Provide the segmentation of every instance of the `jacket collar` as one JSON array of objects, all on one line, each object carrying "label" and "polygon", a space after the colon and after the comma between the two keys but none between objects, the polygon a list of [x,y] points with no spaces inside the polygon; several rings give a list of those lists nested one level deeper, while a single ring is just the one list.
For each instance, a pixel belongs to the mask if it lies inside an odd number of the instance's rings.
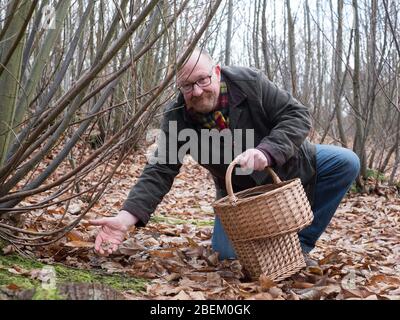
[{"label": "jacket collar", "polygon": [[229,108],[230,106],[229,113],[229,125],[230,129],[236,129],[239,120],[243,110],[243,106],[242,102],[247,99],[247,95],[242,91],[240,87],[231,80],[229,76],[224,71],[222,68],[221,71],[227,84],[228,90]]}]

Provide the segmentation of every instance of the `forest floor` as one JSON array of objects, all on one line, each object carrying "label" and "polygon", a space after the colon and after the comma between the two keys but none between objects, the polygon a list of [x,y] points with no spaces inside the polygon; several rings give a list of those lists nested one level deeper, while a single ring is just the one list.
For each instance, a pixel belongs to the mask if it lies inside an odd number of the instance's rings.
[{"label": "forest floor", "polygon": [[[211,205],[214,200],[215,189],[207,171],[188,158],[176,180],[172,189],[157,209],[146,227],[130,231],[126,240],[115,254],[103,258],[94,252],[93,244],[98,228],[82,223],[58,242],[49,246],[36,248],[26,246],[23,251],[35,257],[35,261],[20,256],[13,246],[3,244],[0,255],[0,299],[34,298],[39,299],[164,299],[258,299],[299,300],[322,299],[400,299],[400,197],[397,189],[381,186],[379,193],[365,194],[349,193],[343,201],[329,226],[310,255],[319,262],[319,266],[306,268],[286,280],[276,283],[263,276],[255,282],[244,278],[239,260],[220,261],[210,248],[214,213]],[[90,211],[84,219],[98,218],[116,214],[143,168],[146,159],[142,152],[130,158],[121,165],[100,201]],[[25,220],[25,227],[37,230],[43,230],[63,215],[61,208],[49,207],[37,217]],[[57,289],[50,290],[42,284],[49,280],[54,272]],[[75,200],[69,207],[78,210],[82,204],[81,200]]]}]

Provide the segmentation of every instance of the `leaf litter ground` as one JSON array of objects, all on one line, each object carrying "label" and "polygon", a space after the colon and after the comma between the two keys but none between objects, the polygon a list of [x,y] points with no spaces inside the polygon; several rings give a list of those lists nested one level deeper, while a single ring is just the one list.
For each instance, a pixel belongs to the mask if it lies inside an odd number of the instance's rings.
[{"label": "leaf litter ground", "polygon": [[[188,157],[168,196],[164,198],[146,227],[130,231],[126,240],[113,256],[101,257],[94,253],[93,246],[97,228],[83,223],[56,244],[38,249],[28,248],[42,263],[50,264],[59,263],[77,269],[98,272],[108,275],[143,279],[147,283],[135,288],[116,287],[124,299],[193,299],[197,300],[212,299],[312,300],[319,299],[364,299],[379,300],[400,299],[400,198],[396,189],[385,188],[385,192],[378,195],[349,194],[343,201],[331,223],[312,253],[312,257],[319,262],[319,266],[304,269],[287,280],[275,283],[262,275],[258,281],[251,282],[243,277],[239,260],[220,261],[210,247],[214,214],[211,206],[215,196],[215,189],[209,173]],[[117,213],[132,186],[140,174],[146,159],[142,152],[124,162],[117,172],[103,197],[85,217],[90,219],[113,215]],[[40,219],[30,220],[32,230],[44,229],[49,221],[63,215],[62,207],[50,207]],[[17,263],[6,267],[8,273],[31,275],[35,268],[20,271]],[[80,200],[76,200],[70,207],[70,211],[79,212]],[[18,285],[7,283],[8,290],[18,290]],[[4,254],[11,254],[13,249],[8,246],[3,248]]]}]

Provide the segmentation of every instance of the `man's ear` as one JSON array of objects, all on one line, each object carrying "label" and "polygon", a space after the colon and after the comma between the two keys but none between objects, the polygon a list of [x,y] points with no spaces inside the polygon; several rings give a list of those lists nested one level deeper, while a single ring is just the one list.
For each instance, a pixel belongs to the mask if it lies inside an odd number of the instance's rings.
[{"label": "man's ear", "polygon": [[218,63],[215,67],[215,70],[218,80],[222,79],[221,78],[221,68],[219,64]]}]

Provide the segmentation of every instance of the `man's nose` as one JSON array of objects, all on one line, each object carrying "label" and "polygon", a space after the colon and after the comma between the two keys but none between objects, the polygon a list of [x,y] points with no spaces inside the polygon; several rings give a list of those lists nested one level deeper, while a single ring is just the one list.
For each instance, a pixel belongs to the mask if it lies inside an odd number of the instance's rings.
[{"label": "man's nose", "polygon": [[199,86],[197,84],[193,84],[193,88],[192,95],[195,96],[199,96],[203,93],[203,89]]}]

